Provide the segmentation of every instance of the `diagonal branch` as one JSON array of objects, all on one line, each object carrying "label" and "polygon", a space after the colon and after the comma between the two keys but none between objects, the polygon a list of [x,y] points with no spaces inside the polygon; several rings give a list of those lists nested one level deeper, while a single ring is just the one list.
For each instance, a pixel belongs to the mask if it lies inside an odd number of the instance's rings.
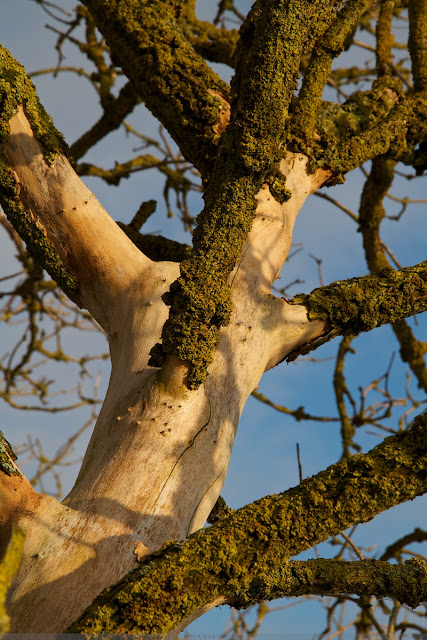
[{"label": "diagonal branch", "polygon": [[162,550],[148,557],[141,567],[129,573],[122,581],[104,591],[79,620],[66,631],[99,633],[114,631],[164,633],[177,627],[182,619],[187,619],[182,629],[199,609],[237,600],[246,603],[252,601],[254,580],[280,570],[288,559],[354,524],[370,520],[378,513],[424,493],[426,489],[427,412],[415,419],[411,428],[387,439],[368,453],[354,456],[347,461],[338,463],[280,495],[268,496],[233,513],[208,529],[202,529],[181,543],[166,545]]},{"label": "diagonal branch", "polygon": [[204,175],[210,172],[212,160],[215,156],[219,136],[216,132],[229,91],[228,86],[205,62],[195,51],[184,35],[180,22],[181,2],[172,3],[159,0],[149,3],[141,3],[134,0],[83,0],[83,4],[88,8],[97,26],[107,41],[114,63],[121,68],[133,85],[136,92],[153,114],[165,127],[177,144],[186,158]]},{"label": "diagonal branch", "polygon": [[284,153],[283,142],[285,123],[299,72],[301,57],[313,47],[317,38],[327,29],[334,17],[337,2],[333,0],[320,8],[318,4],[306,1],[296,4],[288,0],[255,2],[240,32],[236,70],[232,87],[233,99],[230,123],[221,138],[215,170],[205,190],[205,206],[198,218],[193,240],[192,257],[180,265],[181,276],[172,286],[170,295],[165,300],[171,307],[169,318],[163,329],[162,342],[152,350],[151,365],[160,366],[171,356],[185,362],[189,369],[189,387],[195,389],[204,382],[219,338],[219,329],[229,324],[231,315],[231,293],[228,280],[238,261],[240,252],[254,221],[256,209],[256,196],[265,181],[272,183],[272,196],[282,203],[290,197],[282,175],[275,179],[279,162]]},{"label": "diagonal branch", "polygon": [[407,560],[401,565],[376,560],[348,561],[329,559],[312,559],[304,561],[290,561],[281,567],[253,580],[250,590],[250,601],[233,602],[234,608],[245,608],[253,603],[285,597],[305,595],[321,595],[352,594],[395,598],[400,602],[415,608],[427,598],[427,563],[418,559]]},{"label": "diagonal branch", "polygon": [[114,331],[114,323],[120,322],[116,310],[123,301],[123,296],[129,296],[133,284],[138,282],[141,290],[143,273],[152,263],[124,234],[76,174],[64,154],[65,144],[38,100],[33,85],[28,79],[23,68],[5,49],[0,48],[0,116],[2,135],[0,139],[0,201],[8,218],[39,262],[69,297],[89,311],[107,332]]},{"label": "diagonal branch", "polygon": [[347,38],[357,26],[363,13],[373,4],[373,0],[350,0],[343,7],[330,27],[316,45],[311,56],[302,84],[291,125],[293,131],[301,129],[302,135],[309,138],[313,135],[316,125],[317,116],[321,103],[323,91],[328,79],[334,59],[344,50]]},{"label": "diagonal branch", "polygon": [[79,160],[93,146],[109,133],[117,129],[123,122],[124,118],[131,113],[140,100],[135,91],[131,83],[128,83],[122,87],[117,98],[112,99],[100,119],[87,131],[77,140],[73,144],[70,148],[70,154],[75,160]]}]

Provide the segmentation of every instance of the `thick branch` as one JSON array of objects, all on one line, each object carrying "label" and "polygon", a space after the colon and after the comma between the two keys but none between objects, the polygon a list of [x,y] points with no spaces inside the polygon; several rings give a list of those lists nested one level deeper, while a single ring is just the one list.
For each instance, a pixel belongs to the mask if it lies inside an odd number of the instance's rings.
[{"label": "thick branch", "polygon": [[[360,130],[354,136],[351,126],[346,132],[346,139],[342,142],[335,137],[335,144],[324,151],[319,152],[318,160],[313,161],[313,165],[328,167],[333,173],[341,176],[380,155],[386,154],[391,158],[415,165],[417,158],[416,146],[427,139],[427,96],[423,93],[415,94],[399,102],[399,97],[396,91],[388,86],[390,83],[388,77],[383,85],[381,79],[371,98],[366,94],[365,104],[362,103],[363,94],[356,95],[354,102],[356,109],[354,113],[359,121]],[[342,108],[342,117],[346,120],[345,108]],[[371,109],[372,118],[367,108]]]},{"label": "thick branch", "polygon": [[46,163],[51,162],[57,153],[65,151],[65,143],[61,135],[55,128],[50,118],[39,102],[33,85],[26,75],[23,67],[13,59],[7,50],[0,45],[0,202],[9,220],[24,241],[32,254],[71,299],[75,299],[78,283],[59,257],[52,244],[40,228],[35,225],[30,213],[26,211],[19,194],[19,188],[13,175],[3,146],[9,133],[9,122],[19,106],[24,105],[34,134],[43,146]]},{"label": "thick branch", "polygon": [[425,90],[427,87],[427,0],[409,0],[408,8],[409,12],[409,40],[408,45],[412,62],[412,69],[415,90]]},{"label": "thick branch", "polygon": [[152,264],[118,228],[116,224],[77,175],[63,153],[64,143],[38,101],[33,85],[27,78],[21,65],[15,62],[5,49],[0,49],[2,74],[0,90],[4,97],[1,106],[2,131],[0,165],[1,178],[0,189],[1,202],[6,214],[33,254],[67,295],[90,312],[107,332],[114,331],[114,324],[122,322],[115,312],[123,300],[120,296],[129,295],[132,285],[138,282],[140,296],[143,289],[143,272]]},{"label": "thick branch", "polygon": [[223,110],[223,102],[228,96],[229,88],[195,51],[185,37],[179,22],[180,2],[172,3],[161,0],[142,4],[133,0],[83,0],[110,48],[112,58],[132,83],[136,92],[153,114],[165,127],[176,142],[185,157],[204,175],[210,172],[212,160],[215,156],[219,135],[215,132]]},{"label": "thick branch", "polygon": [[287,359],[292,360],[299,355],[310,351],[338,335],[356,335],[362,331],[369,331],[382,325],[391,323],[427,310],[427,260],[417,265],[395,271],[389,266],[377,274],[364,276],[336,282],[314,290],[308,295],[301,294],[288,301],[293,304],[302,304],[307,307],[309,320],[323,320],[328,323],[329,329],[326,335],[303,349],[289,355]]},{"label": "thick branch", "polygon": [[214,349],[218,341],[219,329],[229,323],[231,311],[229,277],[236,265],[243,245],[251,228],[255,215],[256,204],[255,197],[264,182],[271,183],[273,197],[283,203],[291,195],[276,167],[283,153],[282,147],[286,118],[298,77],[301,56],[312,49],[316,40],[328,27],[334,16],[335,0],[322,8],[318,4],[306,1],[295,4],[287,0],[264,0],[255,3],[241,31],[241,42],[238,48],[236,72],[232,86],[234,97],[230,123],[222,136],[215,170],[205,191],[205,208],[197,219],[198,225],[194,233],[192,257],[181,264],[181,277],[173,285],[165,301],[172,308],[162,334],[162,344],[155,347],[150,364],[160,366],[166,357],[172,355],[191,364],[189,383],[191,388],[196,388],[205,380]]},{"label": "thick branch", "polygon": [[367,454],[356,455],[347,461],[336,464],[280,495],[268,496],[233,513],[208,529],[200,530],[181,543],[168,545],[148,558],[141,567],[131,572],[119,583],[103,592],[85,613],[68,631],[96,632],[131,631],[163,633],[178,626],[180,622],[208,603],[250,602],[254,580],[281,569],[288,558],[359,522],[365,522],[384,510],[422,494],[426,488],[427,413],[415,418],[412,428],[398,435],[390,437]]},{"label": "thick branch", "polygon": [[346,562],[341,560],[323,559],[314,559],[305,561],[290,561],[279,569],[260,576],[253,580],[250,590],[251,601],[232,603],[235,608],[245,608],[251,604],[290,596],[351,594],[394,598],[403,604],[415,608],[427,598],[427,563],[418,559],[407,560],[402,566],[381,561],[371,560]]}]

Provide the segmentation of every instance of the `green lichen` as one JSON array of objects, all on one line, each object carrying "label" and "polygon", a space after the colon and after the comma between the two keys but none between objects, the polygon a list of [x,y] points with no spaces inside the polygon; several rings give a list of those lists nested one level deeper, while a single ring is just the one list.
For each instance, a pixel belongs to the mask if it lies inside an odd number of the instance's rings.
[{"label": "green lichen", "polygon": [[355,0],[357,1],[345,4],[330,27],[317,43],[313,51],[305,73],[301,89],[294,112],[291,126],[294,135],[298,132],[299,138],[307,140],[308,144],[313,144],[313,135],[315,131],[317,117],[321,103],[322,93],[330,75],[333,60],[344,50],[348,36],[353,32],[359,22],[361,16],[373,2],[369,0]]},{"label": "green lichen", "polygon": [[277,174],[274,178],[269,186],[270,187],[270,191],[275,199],[281,204],[289,200],[293,193],[286,187],[286,177],[281,174]]},{"label": "green lichen", "polygon": [[82,3],[87,7],[108,44],[114,62],[132,82],[138,94],[147,107],[164,126],[178,145],[183,154],[204,176],[210,172],[220,136],[214,132],[213,126],[219,121],[221,104],[208,90],[216,91],[227,99],[229,94],[229,87],[196,53],[184,35],[180,19],[181,8],[178,3],[168,3],[152,0],[145,2],[122,2],[118,0],[86,0]]},{"label": "green lichen", "polygon": [[327,320],[332,330],[344,335],[355,335],[362,331],[369,331],[377,327],[421,312],[427,309],[427,262],[423,262],[415,266],[396,271],[389,267],[382,270],[378,275],[370,275],[337,282],[314,290],[308,295],[298,295],[289,302],[296,304],[303,304],[307,307],[310,320],[320,319]]},{"label": "green lichen", "polygon": [[399,97],[398,90],[399,81],[394,81],[394,86],[387,88],[388,78],[382,78],[377,81],[374,92],[358,94],[341,108],[336,105],[326,105],[319,115],[320,121],[321,141],[312,150],[310,166],[314,169],[318,167],[329,168],[335,175],[335,181],[342,181],[345,174],[368,160],[385,154],[392,159],[401,161],[407,164],[415,164],[424,161],[419,155],[422,145],[427,138],[427,96],[423,94],[414,94],[404,99]]},{"label": "green lichen", "polygon": [[427,415],[423,414],[416,419],[409,430],[387,439],[369,453],[354,456],[347,461],[336,464],[282,494],[268,496],[225,517],[209,528],[200,530],[181,543],[169,543],[146,559],[117,584],[105,590],[67,632],[99,633],[122,632],[155,633],[162,634],[174,628],[185,618],[201,606],[219,596],[230,598],[236,606],[246,606],[253,601],[254,577],[266,575],[283,567],[288,559],[352,525],[369,520],[382,511],[425,492],[427,461]]},{"label": "green lichen", "polygon": [[4,436],[1,430],[0,432],[0,471],[10,476],[13,475],[21,475],[18,469],[11,463],[17,459],[17,457],[12,450],[11,446]]},{"label": "green lichen", "polygon": [[26,243],[29,250],[32,254],[69,297],[73,299],[77,290],[77,282],[64,266],[52,245],[35,224],[29,213],[25,211],[19,196],[20,190],[10,169],[2,143],[10,133],[9,122],[19,106],[23,107],[31,125],[35,136],[41,144],[45,154],[46,162],[51,163],[58,152],[65,151],[66,146],[62,137],[55,128],[51,119],[39,102],[33,85],[26,75],[23,66],[16,62],[5,48],[0,46],[0,202],[8,218],[20,236]]},{"label": "green lichen", "polygon": [[360,596],[392,597],[414,608],[418,606],[427,596],[427,563],[418,559],[407,560],[403,565],[392,565],[386,562],[376,560],[356,561],[349,562],[329,559],[314,559],[303,561],[290,561],[279,569],[259,576],[253,581],[250,591],[250,599],[245,606],[263,601],[286,597],[313,594],[319,595],[342,594],[356,594]]},{"label": "green lichen", "polygon": [[421,92],[427,88],[427,52],[426,48],[427,34],[427,0],[409,0],[408,6],[409,28],[409,36],[408,47],[410,52],[412,64],[412,71],[414,79],[414,89]]},{"label": "green lichen", "polygon": [[[220,327],[228,324],[231,312],[229,276],[236,264],[242,247],[254,221],[256,206],[255,197],[264,181],[268,179],[281,156],[288,110],[297,81],[301,55],[314,46],[315,39],[333,20],[332,4],[319,1],[298,3],[269,1],[255,3],[241,31],[237,57],[236,73],[232,85],[232,115],[230,123],[222,135],[215,167],[206,185],[204,209],[197,219],[198,225],[193,236],[193,251],[190,259],[181,263],[181,275],[163,299],[172,308],[162,334],[162,343],[152,350],[150,364],[159,367],[168,353],[192,364],[189,380],[190,388],[196,388],[205,381],[218,339]],[[278,198],[283,200],[290,195],[279,178],[276,183]]]},{"label": "green lichen", "polygon": [[5,604],[7,592],[11,584],[13,578],[19,566],[21,560],[24,541],[24,532],[15,525],[12,525],[10,538],[4,555],[0,560],[0,634],[8,632],[10,628],[10,620],[6,610]]}]

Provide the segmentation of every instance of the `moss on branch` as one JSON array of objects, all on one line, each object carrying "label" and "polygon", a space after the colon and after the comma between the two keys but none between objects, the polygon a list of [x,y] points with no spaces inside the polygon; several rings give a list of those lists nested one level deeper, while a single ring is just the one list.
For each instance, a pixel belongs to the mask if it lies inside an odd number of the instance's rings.
[{"label": "moss on branch", "polygon": [[13,475],[21,475],[19,471],[12,462],[14,462],[17,458],[12,449],[10,443],[6,439],[0,430],[0,472],[4,473],[10,476]]},{"label": "moss on branch", "polygon": [[411,57],[412,65],[412,72],[414,80],[414,89],[421,91],[427,89],[427,49],[426,45],[427,39],[427,0],[409,0],[408,6],[409,22],[409,40],[408,45]]},{"label": "moss on branch", "polygon": [[291,123],[292,130],[294,135],[299,130],[301,136],[310,140],[315,131],[317,117],[321,102],[323,91],[329,77],[333,60],[344,50],[347,38],[356,27],[363,13],[373,4],[373,0],[352,0],[345,4],[330,27],[316,45],[312,53],[308,67],[305,73],[298,99]]},{"label": "moss on branch", "polygon": [[[165,633],[203,605],[223,596],[230,602],[250,603],[254,600],[255,580],[280,570],[289,558],[357,523],[368,521],[380,512],[425,493],[427,470],[427,412],[415,419],[411,428],[387,439],[367,454],[360,454],[334,465],[282,494],[268,496],[223,518],[210,528],[200,530],[181,543],[168,543],[115,585],[105,590],[76,622],[68,628],[68,632],[102,633],[119,632]],[[412,576],[410,593],[405,596],[406,601],[415,602]],[[416,574],[419,568],[411,565]]]},{"label": "moss on branch", "polygon": [[[366,260],[371,273],[377,273],[384,269],[389,267],[389,262],[380,237],[380,226],[385,214],[383,200],[392,184],[396,162],[381,155],[373,160],[370,173],[365,183],[362,194],[359,213],[359,228],[362,234]],[[420,342],[415,337],[411,329],[402,318],[392,323],[393,330],[399,342],[402,360],[410,365],[411,369],[417,378],[419,386],[427,390],[427,370],[424,359],[427,348],[427,343]]]},{"label": "moss on branch", "polygon": [[291,596],[352,594],[394,598],[403,604],[415,608],[427,598],[427,563],[419,559],[406,560],[404,564],[398,565],[376,560],[354,561],[350,562],[330,559],[315,559],[303,561],[290,561],[279,569],[258,577],[253,581],[249,591],[252,600],[232,603],[235,608],[243,608],[262,601]]},{"label": "moss on branch", "polygon": [[164,297],[164,301],[171,306],[170,314],[162,332],[162,343],[152,350],[151,365],[160,366],[167,355],[174,355],[192,365],[189,377],[190,388],[197,388],[206,378],[221,327],[228,324],[231,311],[231,292],[227,279],[236,264],[243,244],[251,228],[256,208],[255,197],[264,181],[272,182],[279,201],[283,202],[290,195],[280,180],[273,180],[277,174],[275,167],[282,154],[288,108],[298,79],[301,56],[312,49],[317,38],[326,30],[333,19],[336,2],[294,2],[290,0],[255,2],[241,31],[237,54],[236,74],[232,86],[232,114],[230,123],[221,138],[216,164],[206,188],[204,209],[197,219],[198,224],[194,234],[192,257],[181,264],[181,275]]},{"label": "moss on branch", "polygon": [[26,244],[30,252],[70,299],[74,299],[77,291],[78,285],[75,279],[63,264],[53,246],[36,224],[31,216],[24,208],[20,199],[20,189],[9,166],[3,144],[10,132],[9,122],[21,105],[31,125],[34,135],[42,146],[47,164],[51,163],[58,152],[66,152],[66,146],[62,136],[55,128],[51,119],[38,100],[34,86],[27,76],[24,69],[10,54],[5,48],[0,45],[0,202],[10,222]]},{"label": "moss on branch", "polygon": [[362,331],[369,331],[377,327],[427,310],[427,260],[417,265],[396,271],[389,267],[377,274],[364,276],[336,282],[321,288],[314,289],[309,295],[300,294],[289,301],[293,304],[303,304],[307,307],[310,320],[320,319],[327,320],[331,330],[336,332],[336,335],[355,335]]},{"label": "moss on branch", "polygon": [[209,173],[212,161],[215,156],[219,137],[212,128],[220,117],[222,103],[208,91],[216,91],[226,99],[229,91],[228,86],[205,62],[195,51],[185,36],[180,21],[181,3],[152,0],[144,3],[127,0],[83,0],[83,4],[88,8],[98,28],[105,38],[109,46],[114,63],[121,68],[132,83],[136,92],[153,114],[166,128],[186,158],[196,166],[203,175]]},{"label": "moss on branch", "polygon": [[337,176],[336,181],[342,180],[345,174],[377,156],[387,154],[389,158],[416,165],[418,153],[415,148],[427,140],[427,96],[421,93],[413,95],[405,99],[399,97],[401,81],[387,77],[377,80],[372,91],[356,93],[343,107],[336,105],[327,105],[321,112],[321,128],[322,146],[327,140],[327,149],[313,151],[311,164],[313,168],[320,166],[327,167]]}]

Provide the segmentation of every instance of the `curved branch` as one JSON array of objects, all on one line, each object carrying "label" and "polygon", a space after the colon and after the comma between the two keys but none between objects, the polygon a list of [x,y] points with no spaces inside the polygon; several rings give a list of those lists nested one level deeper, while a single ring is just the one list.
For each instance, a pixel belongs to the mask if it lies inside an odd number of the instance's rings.
[{"label": "curved branch", "polygon": [[88,310],[107,332],[114,331],[115,323],[120,322],[115,312],[125,296],[129,295],[132,284],[138,281],[141,290],[143,272],[153,263],[135,247],[76,174],[64,154],[65,144],[38,100],[35,91],[24,70],[5,49],[0,48],[0,90],[2,97],[0,116],[2,127],[0,163],[0,199],[6,214],[30,250],[68,296]]},{"label": "curved branch", "polygon": [[[384,269],[389,267],[389,262],[380,237],[380,226],[385,214],[383,200],[391,185],[394,177],[395,161],[381,156],[374,159],[370,173],[365,183],[362,194],[359,212],[359,228],[362,234],[366,260],[371,273],[377,273]],[[400,345],[400,353],[403,361],[408,363],[411,369],[417,378],[419,386],[427,390],[427,368],[425,363],[424,356],[427,351],[426,345],[416,339],[411,329],[402,318],[391,324]]]},{"label": "curved branch", "polygon": [[124,118],[131,113],[140,100],[135,91],[132,84],[128,82],[120,91],[118,96],[111,101],[101,117],[94,125],[77,140],[72,144],[69,150],[70,155],[76,160],[78,160],[85,155],[87,151],[109,133],[117,129],[123,122]]},{"label": "curved branch", "polygon": [[283,204],[291,195],[282,176],[278,175],[278,163],[284,154],[283,143],[285,124],[299,71],[301,55],[312,49],[316,40],[327,29],[334,17],[334,10],[339,3],[333,0],[322,8],[306,0],[296,5],[288,0],[256,1],[240,32],[240,43],[237,50],[237,64],[233,84],[234,103],[230,123],[222,136],[214,172],[205,191],[205,207],[197,219],[198,224],[193,237],[193,251],[190,259],[183,262],[180,268],[181,276],[172,286],[170,295],[165,300],[171,307],[169,316],[162,333],[162,344],[155,345],[149,365],[161,366],[170,355],[189,365],[189,387],[196,390],[205,380],[219,337],[219,329],[229,324],[231,315],[231,293],[228,280],[237,263],[241,249],[251,229],[256,213],[256,196],[265,181],[272,185],[272,197]]},{"label": "curved branch", "polygon": [[314,132],[318,112],[321,102],[323,91],[330,73],[333,60],[344,50],[347,38],[357,26],[363,13],[373,4],[373,0],[352,0],[345,4],[330,27],[316,45],[314,49],[307,69],[305,74],[292,121],[292,130],[301,129],[303,135],[309,138]]},{"label": "curved branch", "polygon": [[[415,164],[417,157],[417,153],[414,149],[419,144],[427,141],[427,96],[423,93],[416,93],[396,104],[399,98],[393,87],[388,87],[389,82],[387,78],[386,85],[377,87],[372,98],[366,93],[366,104],[357,106],[357,102],[364,98],[362,93],[355,99],[356,109],[361,108],[358,116],[362,130],[354,136],[351,127],[347,131],[351,134],[342,142],[336,139],[334,147],[321,152],[318,159],[313,165],[327,167],[336,175],[342,176],[366,162],[380,155],[386,154],[390,157],[408,164]],[[375,112],[375,106],[380,117],[374,117],[365,129],[366,115],[365,110],[371,101],[371,109]]]},{"label": "curved branch", "polygon": [[104,591],[77,621],[66,631],[96,633],[113,631],[128,632],[164,633],[177,627],[184,618],[190,619],[199,608],[237,601],[248,603],[252,601],[254,580],[280,570],[288,558],[359,522],[370,520],[378,513],[424,493],[426,488],[427,412],[415,419],[411,428],[399,435],[390,437],[366,454],[355,455],[347,461],[338,463],[280,495],[268,496],[221,519],[210,528],[200,530],[181,543],[169,544],[145,560],[140,567],[130,573],[120,582]]}]

